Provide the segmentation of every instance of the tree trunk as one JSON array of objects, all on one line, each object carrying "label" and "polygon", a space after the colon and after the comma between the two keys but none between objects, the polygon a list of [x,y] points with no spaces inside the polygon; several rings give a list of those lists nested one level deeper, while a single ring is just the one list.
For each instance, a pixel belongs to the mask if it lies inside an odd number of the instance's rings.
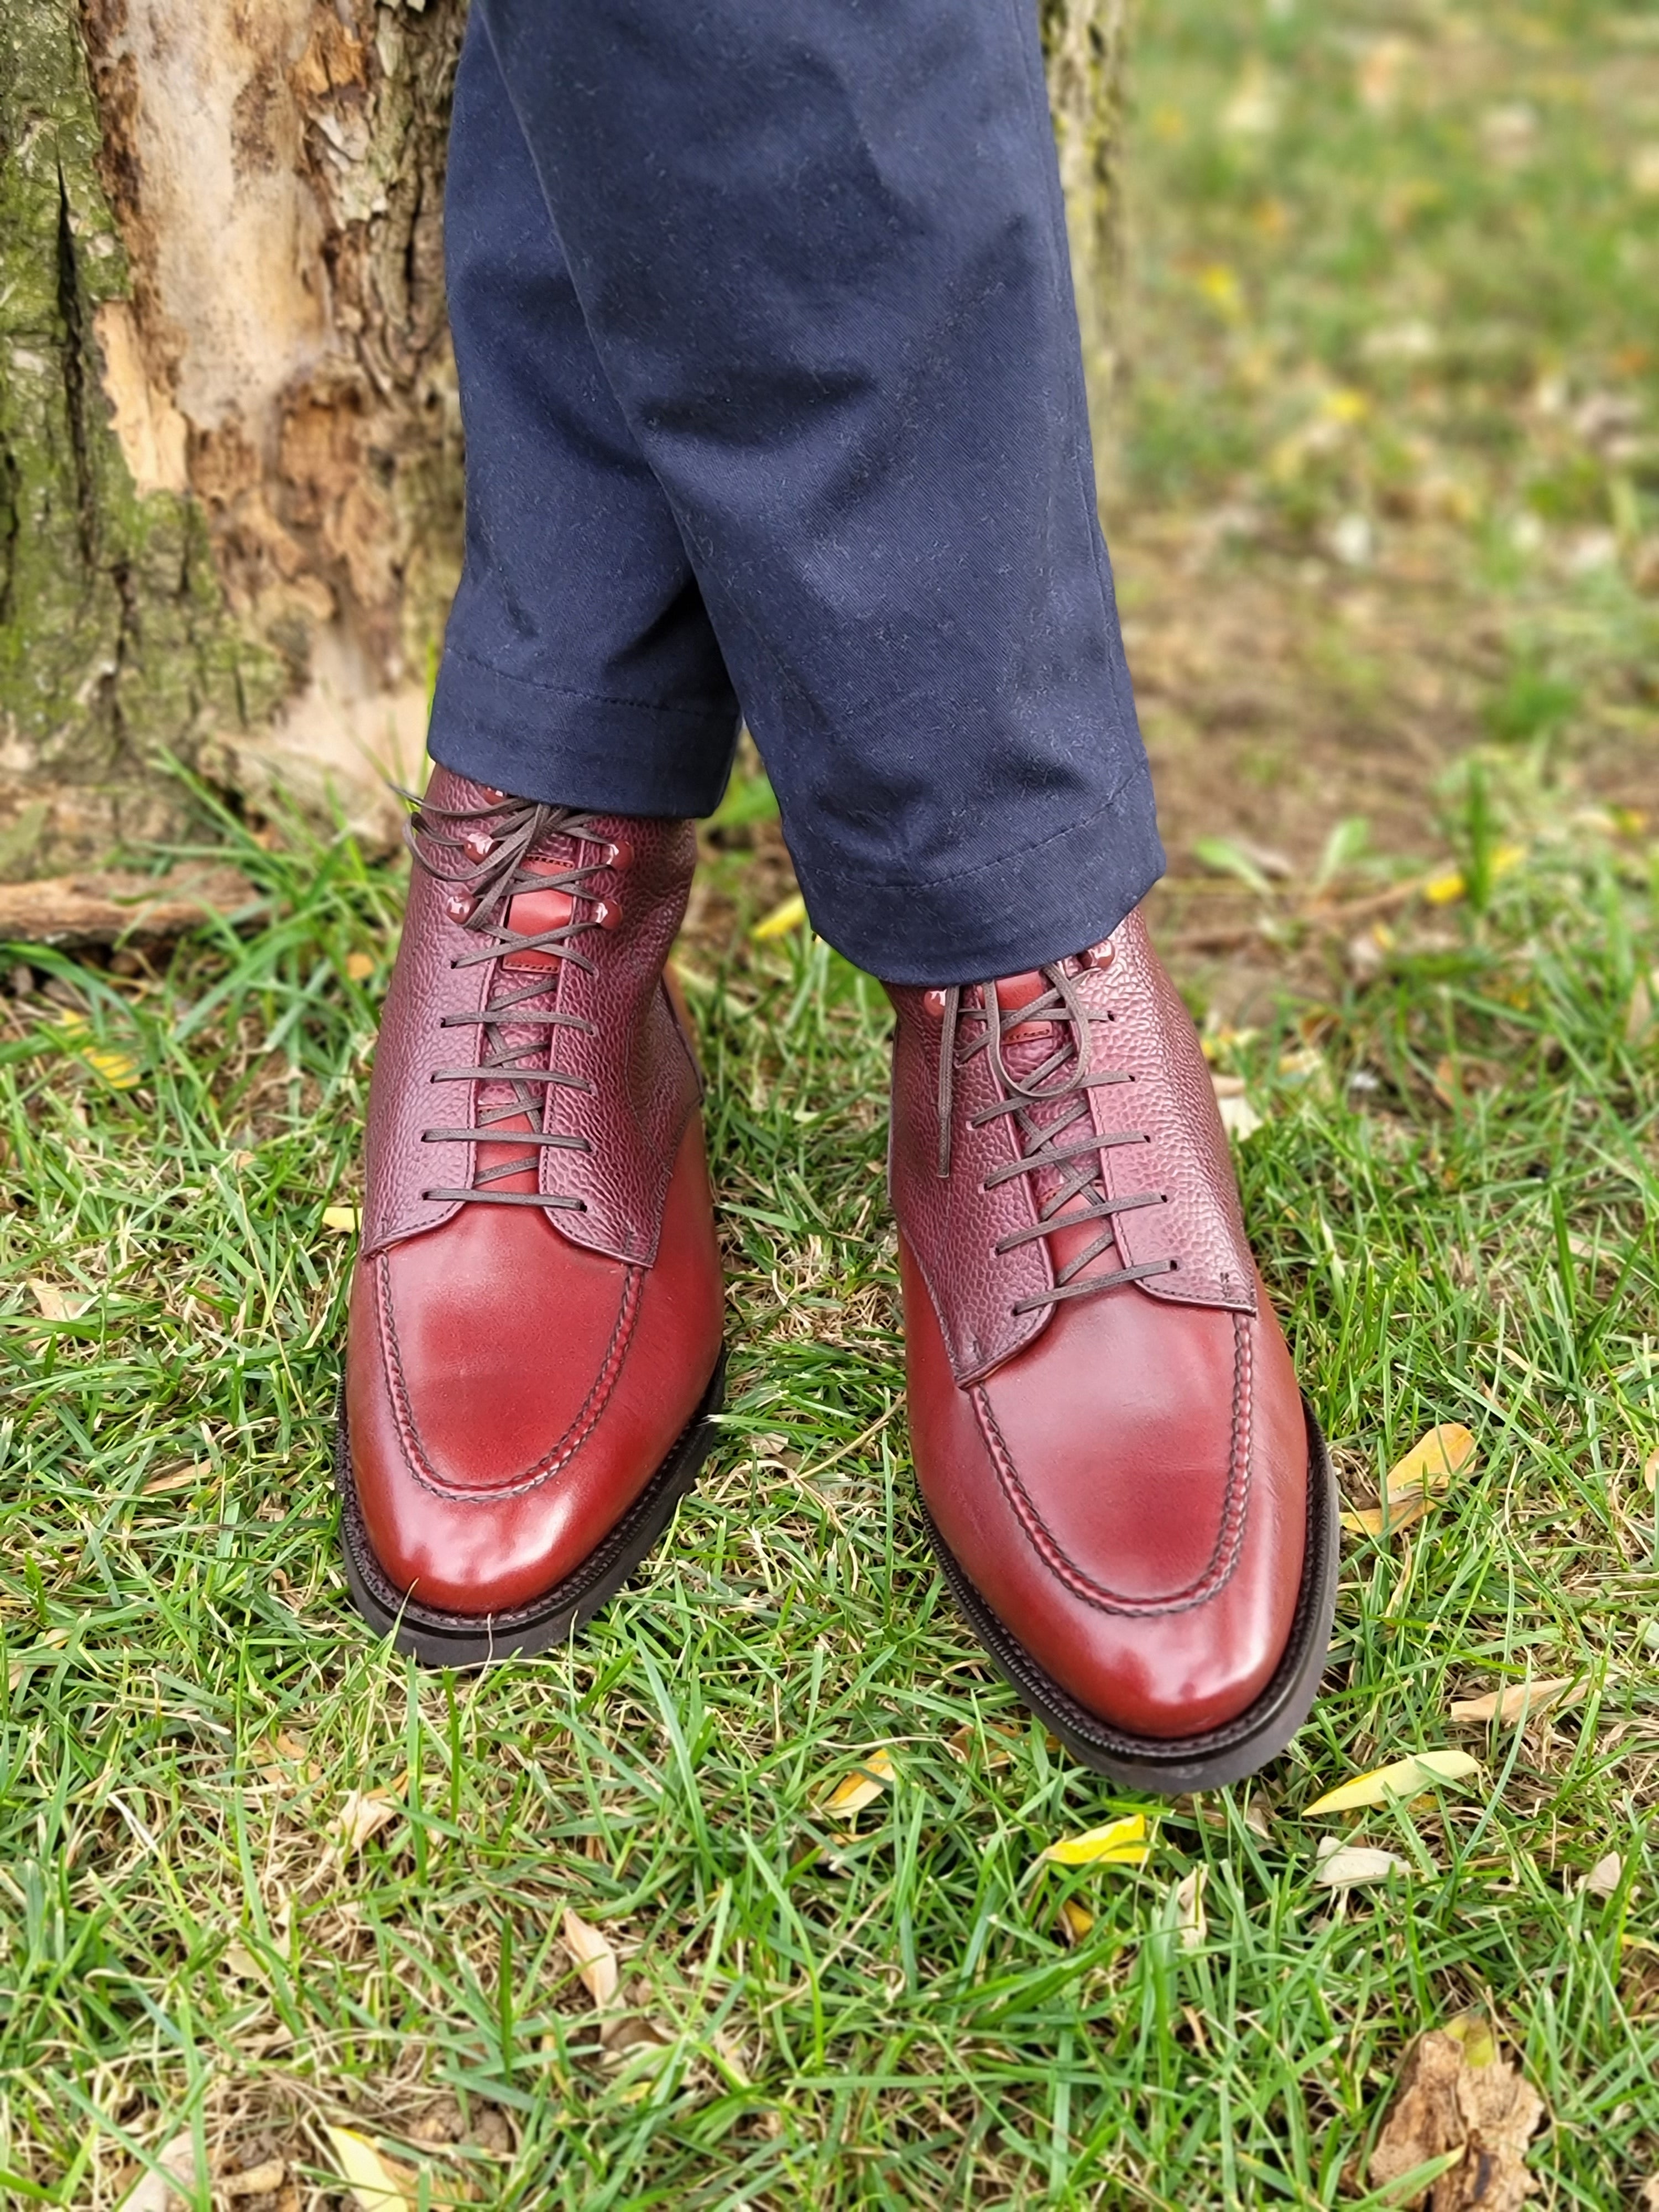
[{"label": "tree trunk", "polygon": [[[229,790],[339,805],[359,832],[378,838],[394,818],[380,776],[418,770],[428,680],[460,552],[460,430],[442,308],[441,216],[444,128],[465,0],[0,0],[0,878],[18,878],[176,828],[181,808],[169,757]],[[1110,374],[1122,0],[1041,0],[1081,315],[1097,405]]]}]

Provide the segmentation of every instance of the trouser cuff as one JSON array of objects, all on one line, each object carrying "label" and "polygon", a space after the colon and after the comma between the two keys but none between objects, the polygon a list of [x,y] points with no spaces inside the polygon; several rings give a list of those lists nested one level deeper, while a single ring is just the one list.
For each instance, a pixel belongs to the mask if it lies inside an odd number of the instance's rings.
[{"label": "trouser cuff", "polygon": [[923,988],[983,981],[1021,972],[1071,956],[1104,939],[1138,905],[1164,871],[1164,855],[1158,832],[1150,773],[1143,764],[1091,817],[1030,848],[948,878],[874,883],[836,874],[833,866],[798,851],[795,862],[813,926],[845,957],[885,982]]},{"label": "trouser cuff", "polygon": [[663,705],[567,693],[508,677],[463,653],[448,649],[442,658],[434,696],[428,748],[433,758],[458,774],[519,797],[598,812],[676,818],[708,815],[718,806],[728,777],[738,725],[730,702]]}]

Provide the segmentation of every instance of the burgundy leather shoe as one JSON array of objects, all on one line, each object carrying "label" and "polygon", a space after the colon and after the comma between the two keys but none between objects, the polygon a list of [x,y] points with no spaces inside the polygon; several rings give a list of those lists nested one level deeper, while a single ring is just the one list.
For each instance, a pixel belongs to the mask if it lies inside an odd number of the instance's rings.
[{"label": "burgundy leather shoe", "polygon": [[890,1165],[903,1276],[910,1431],[929,1532],[955,1596],[1003,1674],[1079,1759],[1127,1785],[1175,1794],[1237,1780],[1284,1748],[1310,1710],[1328,1647],[1336,1582],[1336,1500],[1328,1459],[1246,1243],[1228,1147],[1196,1033],[1135,915],[1098,948],[1030,974],[963,990],[890,989],[898,1013]]},{"label": "burgundy leather shoe", "polygon": [[683,915],[696,853],[690,823],[596,816],[506,797],[438,768],[410,824],[415,868],[404,934],[386,1006],[370,1093],[362,1238],[353,1284],[337,1459],[346,1565],[353,1597],[371,1624],[426,1661],[465,1666],[535,1651],[564,1638],[612,1595],[670,1519],[708,1445],[721,1388],[722,1284],[698,1109],[700,1082],[684,1026],[665,981],[665,962]]}]

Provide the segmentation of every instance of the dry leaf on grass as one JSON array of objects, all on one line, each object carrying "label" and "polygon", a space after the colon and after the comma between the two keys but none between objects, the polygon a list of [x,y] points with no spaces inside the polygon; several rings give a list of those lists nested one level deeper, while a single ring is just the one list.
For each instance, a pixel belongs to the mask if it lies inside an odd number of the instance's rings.
[{"label": "dry leaf on grass", "polygon": [[321,1216],[322,1227],[334,1234],[356,1234],[359,1225],[359,1211],[356,1206],[346,1205],[332,1205],[323,1207]]},{"label": "dry leaf on grass", "polygon": [[74,1320],[80,1317],[92,1304],[91,1296],[68,1294],[60,1287],[43,1279],[28,1278],[27,1284],[40,1316],[52,1321]]},{"label": "dry leaf on grass", "polygon": [[1641,2212],[1659,2212],[1659,2174],[1644,2183],[1639,2200]]},{"label": "dry leaf on grass", "polygon": [[1317,1850],[1314,1880],[1322,1886],[1342,1889],[1384,1880],[1395,1872],[1410,1875],[1413,1870],[1405,1860],[1382,1849],[1358,1845],[1346,1845],[1334,1838],[1322,1838]]},{"label": "dry leaf on grass", "polygon": [[1456,2162],[1426,2190],[1395,2200],[1402,2205],[1430,2205],[1432,2212],[1514,2212],[1540,2185],[1523,2164],[1527,2145],[1547,2108],[1528,2082],[1500,2056],[1486,2017],[1471,2014],[1420,2037],[1406,2058],[1389,2112],[1370,2160],[1369,2180],[1373,2190],[1382,2190],[1431,2160],[1461,2152]]},{"label": "dry leaf on grass", "polygon": [[385,1788],[371,1791],[352,1790],[347,1793],[333,1825],[331,1856],[339,1864],[359,1853],[367,1843],[403,1814],[402,1793],[408,1778],[406,1773],[395,1783]]},{"label": "dry leaf on grass", "polygon": [[122,2202],[119,2212],[175,2212],[180,2200],[188,2203],[196,2193],[196,2159],[193,2136],[188,2130],[174,2136],[157,2154],[158,2171],[146,2171]]},{"label": "dry leaf on grass", "polygon": [[615,2002],[620,1981],[615,1953],[604,1935],[572,1910],[567,1909],[563,1914],[562,1941],[579,1970],[580,1978],[599,2008],[604,2009]]},{"label": "dry leaf on grass", "polygon": [[1584,1877],[1582,1887],[1588,1895],[1604,1899],[1614,1894],[1620,1887],[1624,1870],[1622,1857],[1616,1852],[1609,1852],[1599,1860]]},{"label": "dry leaf on grass", "polygon": [[1207,1935],[1207,1919],[1202,1899],[1208,1869],[1201,1865],[1193,1868],[1176,1887],[1176,1928],[1181,1950],[1190,1953],[1201,1946]]},{"label": "dry leaf on grass", "polygon": [[1074,1946],[1081,1942],[1091,1930],[1095,1923],[1095,1916],[1074,1899],[1066,1899],[1060,1907],[1060,1917],[1061,1927],[1068,1942]]},{"label": "dry leaf on grass", "polygon": [[214,1471],[210,1462],[200,1462],[155,1477],[143,1486],[140,1495],[145,1497],[156,1496],[191,1486],[211,1476]]},{"label": "dry leaf on grass", "polygon": [[15,1693],[31,1667],[48,1652],[62,1649],[69,1641],[69,1630],[58,1628],[46,1632],[38,1638],[33,1650],[12,1660],[8,1670],[9,1692]]},{"label": "dry leaf on grass", "polygon": [[1070,1867],[1097,1863],[1141,1867],[1148,1857],[1147,1822],[1142,1814],[1128,1816],[1069,1838],[1061,1838],[1048,1846],[1033,1863],[1033,1869],[1048,1863]]},{"label": "dry leaf on grass", "polygon": [[983,1731],[969,1723],[962,1723],[947,1740],[947,1748],[964,1763],[970,1761],[978,1745],[984,1741],[984,1763],[988,1771],[1007,1766],[1012,1762],[1013,1744],[1019,1740],[1019,1733],[994,1722],[984,1725]]},{"label": "dry leaf on grass", "polygon": [[1529,1716],[1539,1716],[1556,1706],[1580,1702],[1588,1686],[1582,1678],[1553,1678],[1510,1685],[1502,1691],[1489,1692],[1479,1698],[1454,1701],[1449,1708],[1452,1721],[1465,1723],[1489,1723],[1495,1720],[1510,1725]]},{"label": "dry leaf on grass", "polygon": [[1305,1817],[1384,1804],[1392,1797],[1409,1798],[1440,1783],[1462,1781],[1479,1771],[1479,1762],[1467,1753],[1450,1750],[1425,1752],[1409,1756],[1358,1776],[1327,1792],[1305,1808]]},{"label": "dry leaf on grass", "polygon": [[356,981],[364,981],[374,975],[376,964],[373,957],[362,951],[354,951],[347,956],[343,964],[344,973],[349,979]]},{"label": "dry leaf on grass", "polygon": [[1224,1075],[1212,1074],[1212,1080],[1223,1128],[1242,1143],[1262,1125],[1262,1116],[1249,1103],[1243,1079]]},{"label": "dry leaf on grass", "polygon": [[1425,1434],[1389,1471],[1384,1485],[1384,1504],[1346,1511],[1340,1516],[1342,1526],[1352,1532],[1377,1535],[1407,1528],[1423,1516],[1456,1477],[1468,1470],[1476,1446],[1473,1433],[1462,1424],[1439,1424]]},{"label": "dry leaf on grass", "polygon": [[367,2138],[348,2129],[327,2124],[325,2129],[342,2178],[347,2185],[357,2212],[413,2212],[418,2190],[418,2178],[412,2171],[386,2159]]},{"label": "dry leaf on grass", "polygon": [[823,1811],[831,1818],[847,1820],[875,1800],[895,1776],[890,1753],[883,1747],[874,1751],[837,1785],[825,1802]]},{"label": "dry leaf on grass", "polygon": [[214,2185],[216,2195],[233,2201],[249,2197],[273,2193],[282,2187],[287,2178],[287,2165],[282,2159],[271,2159],[236,2172],[216,2174]]}]

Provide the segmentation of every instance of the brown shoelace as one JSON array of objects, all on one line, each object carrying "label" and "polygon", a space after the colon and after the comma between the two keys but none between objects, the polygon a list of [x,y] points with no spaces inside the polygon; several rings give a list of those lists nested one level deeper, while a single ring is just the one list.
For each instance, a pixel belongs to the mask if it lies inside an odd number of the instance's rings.
[{"label": "brown shoelace", "polygon": [[[439,807],[404,792],[412,811],[404,835],[416,866],[450,889],[449,917],[480,937],[479,948],[452,959],[452,968],[467,967],[534,951],[592,972],[594,965],[575,940],[599,925],[601,902],[589,880],[614,860],[617,849],[584,811],[508,797],[490,810]],[[499,1165],[480,1168],[471,1187],[426,1190],[423,1200],[586,1211],[581,1200],[547,1192],[506,1192],[489,1186],[534,1168],[542,1148],[588,1152],[587,1139],[549,1129],[550,1109],[558,1087],[591,1091],[588,1081],[562,1068],[523,1064],[546,1048],[541,1039],[510,1043],[508,1029],[595,1033],[595,1024],[573,1013],[532,1009],[529,1002],[549,995],[558,971],[550,969],[520,978],[501,975],[482,1011],[441,1016],[441,1027],[482,1026],[483,1048],[473,1066],[437,1069],[433,1081],[510,1084],[511,1101],[478,1108],[476,1126],[427,1129],[423,1141],[486,1142],[529,1148]],[[515,894],[561,890],[574,901],[571,919],[547,931],[526,933],[509,927],[507,918]],[[556,842],[574,850],[572,864],[552,872],[526,866],[531,857],[547,858]],[[522,1117],[530,1128],[501,1131],[499,1124]]]},{"label": "brown shoelace", "polygon": [[[1117,1243],[1114,1224],[1117,1215],[1167,1201],[1167,1193],[1147,1191],[1113,1199],[1105,1191],[1100,1156],[1109,1148],[1148,1141],[1145,1133],[1129,1130],[1103,1135],[1095,1130],[1087,1093],[1097,1088],[1133,1080],[1127,1073],[1092,1067],[1090,1036],[1091,1017],[1062,963],[1041,969],[1048,990],[1024,1006],[1002,1008],[992,982],[979,986],[981,1033],[959,1052],[964,991],[959,985],[945,989],[939,1079],[939,1176],[950,1176],[955,1073],[982,1051],[988,1054],[1000,1097],[969,1116],[969,1127],[981,1127],[1003,1115],[1012,1116],[1023,1157],[988,1173],[981,1187],[988,1192],[1008,1182],[1053,1170],[1058,1179],[1036,1221],[999,1240],[993,1249],[999,1256],[1056,1231],[1097,1221],[1107,1224],[1080,1254],[1057,1268],[1052,1288],[1014,1304],[1017,1316],[1176,1269],[1176,1258],[1142,1262],[1080,1279],[1082,1270]],[[1058,1031],[1057,1043],[1036,1067],[1018,1075],[1007,1066],[1004,1041],[1013,1030],[1042,1022]]]}]

